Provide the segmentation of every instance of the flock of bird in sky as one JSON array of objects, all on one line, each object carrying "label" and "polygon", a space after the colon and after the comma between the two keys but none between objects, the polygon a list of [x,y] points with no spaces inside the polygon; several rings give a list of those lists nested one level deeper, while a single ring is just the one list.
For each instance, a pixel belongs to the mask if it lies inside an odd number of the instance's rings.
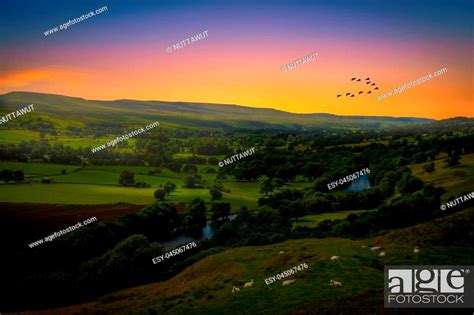
[{"label": "flock of bird in sky", "polygon": [[[375,83],[371,82],[369,77],[367,77],[366,79],[365,77],[366,84],[369,85],[369,88],[373,86],[375,86],[374,90],[378,90],[379,89],[376,85]],[[352,77],[351,79],[352,83],[353,81],[357,82],[361,82],[361,80],[360,78]],[[345,94],[346,97],[354,97],[355,95],[353,93],[349,92]],[[365,93],[367,94],[372,94],[372,90],[370,90]],[[358,94],[359,95],[363,94],[365,92],[363,91],[359,91]],[[343,94],[338,94],[337,97],[338,98],[342,96],[343,96]]]}]

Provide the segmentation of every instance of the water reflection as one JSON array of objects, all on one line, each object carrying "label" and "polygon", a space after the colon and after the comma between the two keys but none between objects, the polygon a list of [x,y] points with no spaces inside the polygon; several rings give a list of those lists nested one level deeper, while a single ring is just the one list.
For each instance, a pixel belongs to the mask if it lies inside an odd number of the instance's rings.
[{"label": "water reflection", "polygon": [[371,186],[368,177],[368,175],[364,175],[352,181],[350,186],[343,191],[352,192],[356,192],[366,190],[370,188]]},{"label": "water reflection", "polygon": [[[212,221],[208,220],[206,225],[202,228],[202,233],[200,237],[196,239],[185,234],[178,235],[175,239],[169,241],[163,242],[161,244],[166,250],[175,248],[181,245],[186,244],[190,242],[195,241],[207,240],[211,239],[214,233],[214,229],[212,225]],[[228,216],[229,220],[234,220],[237,216],[237,214],[233,214]]]}]

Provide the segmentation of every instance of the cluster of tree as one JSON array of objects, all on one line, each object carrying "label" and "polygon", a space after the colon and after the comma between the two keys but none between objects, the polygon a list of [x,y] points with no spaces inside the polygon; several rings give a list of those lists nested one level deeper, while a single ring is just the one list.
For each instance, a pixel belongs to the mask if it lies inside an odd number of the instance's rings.
[{"label": "cluster of tree", "polygon": [[16,170],[16,171],[4,169],[0,171],[0,181],[4,181],[6,183],[13,181],[17,183],[19,183],[23,182],[25,178],[22,170]]},{"label": "cluster of tree", "polygon": [[217,188],[215,187],[211,187],[209,190],[209,194],[211,195],[211,199],[214,201],[215,200],[221,199],[223,195],[221,191]]},{"label": "cluster of tree", "polygon": [[423,170],[427,173],[431,174],[436,171],[435,167],[435,163],[433,162],[429,162],[431,163],[428,163],[423,166]]},{"label": "cluster of tree", "polygon": [[272,179],[266,176],[262,176],[259,180],[260,184],[260,194],[264,194],[266,196],[270,193],[276,188],[282,187],[285,183],[286,182],[282,179],[277,177]]},{"label": "cluster of tree", "polygon": [[196,173],[190,173],[186,174],[183,187],[188,188],[207,188],[207,183],[203,178],[202,180],[202,176]]},{"label": "cluster of tree", "polygon": [[231,206],[230,203],[220,202],[213,202],[210,207],[210,211],[212,214],[212,221],[215,222],[223,222],[227,221],[231,210]]},{"label": "cluster of tree", "polygon": [[236,218],[223,224],[215,233],[213,239],[214,244],[221,246],[233,246],[262,245],[269,244],[287,240],[291,232],[291,222],[280,215],[279,211],[266,206],[258,207],[258,211],[250,212],[244,207]]},{"label": "cluster of tree", "polygon": [[120,173],[118,181],[119,185],[124,186],[133,186],[139,188],[147,188],[151,187],[151,185],[145,182],[136,182],[134,178],[134,174],[133,172],[128,170],[125,170]]},{"label": "cluster of tree", "polygon": [[[194,261],[187,260],[199,251],[201,259],[208,245],[201,242],[199,248],[187,251],[181,255],[179,260],[168,260],[154,265],[151,259],[166,252],[159,243],[175,238],[178,233],[186,232],[195,235],[206,223],[207,206],[202,199],[195,199],[187,205],[185,213],[179,214],[173,204],[155,203],[145,207],[136,213],[126,214],[114,222],[98,222],[85,226],[50,243],[27,251],[14,249],[8,256],[15,259],[14,264],[21,266],[27,261],[37,261],[35,268],[9,268],[1,274],[4,284],[9,283],[9,291],[13,300],[19,298],[17,308],[44,305],[58,306],[58,301],[66,304],[90,299],[114,290],[155,281],[160,281],[175,275]],[[229,216],[230,204],[216,204],[210,206],[217,221],[217,216]],[[41,289],[44,285],[51,286],[49,293]],[[20,295],[29,302],[20,301]],[[1,231],[7,235],[14,231]]]},{"label": "cluster of tree", "polygon": [[459,160],[460,160],[460,156],[458,152],[454,150],[450,152],[448,150],[448,159],[447,157],[444,161],[448,167],[453,168],[461,164]]},{"label": "cluster of tree", "polygon": [[54,136],[58,135],[53,123],[41,117],[32,117],[30,116],[20,120],[12,120],[8,125],[8,129],[26,129],[39,132],[43,138],[47,133]]},{"label": "cluster of tree", "polygon": [[[369,179],[372,185],[370,189],[356,192],[335,190],[329,193],[327,185],[331,180],[338,177],[321,177],[316,179],[313,186],[304,190],[295,190],[285,189],[259,199],[259,205],[262,206],[266,205],[279,210],[289,218],[294,218],[302,215],[309,214],[356,209],[374,209],[381,205],[387,198],[391,197],[396,190],[402,194],[415,192],[423,188],[423,182],[418,178],[412,175],[410,169],[406,167],[400,168],[396,171],[391,170],[390,164],[380,160],[380,164],[372,164],[371,169],[377,170],[370,173]],[[262,179],[261,188],[261,193],[269,192],[273,188],[272,181],[266,177]]]},{"label": "cluster of tree", "polygon": [[228,189],[225,188],[221,179],[218,175],[215,180],[213,185],[210,187],[209,192],[213,201],[216,200],[221,199],[223,195],[223,192],[229,193],[232,191],[231,190],[227,188]]},{"label": "cluster of tree", "polygon": [[211,142],[206,142],[202,143],[201,141],[196,141],[193,146],[193,151],[198,154],[205,155],[227,155],[231,153],[232,149],[227,145],[223,143],[215,143],[215,141]]},{"label": "cluster of tree", "polygon": [[154,195],[155,199],[157,199],[161,201],[163,201],[166,195],[169,194],[176,189],[176,184],[175,184],[171,182],[168,182],[164,184],[163,188],[158,188],[160,189],[155,190]]},{"label": "cluster of tree", "polygon": [[[302,175],[310,182],[322,177],[332,180],[343,177],[357,170],[360,165],[378,164],[382,160],[397,168],[412,163],[431,162],[441,154],[447,154],[446,163],[448,167],[457,167],[460,155],[474,152],[473,137],[469,132],[473,120],[457,119],[452,121],[418,126],[417,128],[406,127],[389,130],[331,131],[257,132],[242,132],[230,131],[224,134],[219,132],[199,131],[203,138],[197,138],[196,131],[159,129],[151,134],[146,133],[136,139],[134,152],[122,152],[112,149],[92,153],[89,148],[74,149],[59,144],[53,145],[44,140],[0,145],[0,160],[39,161],[79,165],[86,162],[95,165],[147,165],[159,167],[165,167],[177,172],[185,171],[184,167],[199,164],[215,165],[219,161],[214,157],[205,158],[195,155],[183,158],[173,158],[174,153],[189,152],[203,154],[222,154],[227,156],[249,146],[258,147],[256,154],[248,158],[219,169],[218,176],[233,175],[239,181],[254,181],[263,176],[285,182],[295,180],[296,176]],[[187,177],[186,187],[203,187],[207,186],[196,173]],[[262,193],[270,192],[275,183],[270,184],[268,180]],[[119,126],[113,125],[106,127],[115,132],[123,132]],[[354,146],[353,144],[368,141],[375,142],[369,145]],[[214,172],[211,167],[204,172]],[[94,129],[100,126],[89,126]]]},{"label": "cluster of tree", "polygon": [[[398,173],[392,171],[379,174],[376,179],[377,186],[365,191],[357,192],[349,192],[323,193],[310,188],[304,191],[287,189],[259,200],[260,207],[253,213],[248,213],[244,211],[235,219],[222,225],[220,229],[216,232],[213,241],[220,246],[230,246],[259,245],[282,241],[290,238],[311,237],[365,237],[372,236],[384,229],[400,228],[431,220],[441,215],[439,208],[440,197],[445,191],[441,188],[437,188],[431,185],[425,185],[417,178],[411,175],[408,169],[404,169]],[[336,211],[350,209],[374,209],[378,210],[364,213],[360,215],[353,214],[342,220],[323,220],[316,228],[298,227],[292,231],[292,222],[299,217],[312,213]],[[395,188],[401,195],[384,202],[385,198],[393,194]]]},{"label": "cluster of tree", "polygon": [[430,220],[441,215],[441,210],[439,210],[440,198],[444,191],[443,189],[434,187],[430,185],[426,185],[420,190],[414,193],[406,193],[394,198],[389,202],[382,205],[375,211],[368,212],[358,215],[352,214],[343,220],[325,220],[319,223],[315,228],[297,227],[293,235],[295,237],[364,237],[374,236],[380,231],[386,229],[400,228],[413,225]]},{"label": "cluster of tree", "polygon": [[198,174],[198,168],[193,164],[184,164],[182,168],[182,172],[186,174],[185,175],[184,183],[183,187],[188,188],[207,188],[207,183],[203,178],[202,180],[202,176]]}]

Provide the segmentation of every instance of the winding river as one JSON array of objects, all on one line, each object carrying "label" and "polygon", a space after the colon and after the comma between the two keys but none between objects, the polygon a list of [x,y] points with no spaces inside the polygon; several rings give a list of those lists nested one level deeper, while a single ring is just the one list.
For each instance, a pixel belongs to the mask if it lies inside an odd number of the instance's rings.
[{"label": "winding river", "polygon": [[[178,235],[177,237],[172,240],[164,242],[160,244],[166,249],[164,250],[172,249],[184,244],[194,241],[198,241],[207,240],[211,239],[214,233],[214,229],[212,225],[212,221],[208,220],[206,225],[202,228],[202,233],[200,237],[196,239],[185,234]],[[230,221],[237,217],[237,214],[232,214],[228,216]]]},{"label": "winding river", "polygon": [[[185,234],[179,235],[172,240],[161,243],[163,247],[167,250],[172,249],[184,244],[194,241],[198,241],[207,240],[211,239],[214,233],[214,229],[210,220],[206,224],[202,229],[202,233],[200,237],[196,239]],[[365,190],[371,187],[367,174],[352,181],[350,186],[344,190],[346,191],[351,192],[356,192]],[[231,214],[228,219],[232,220],[236,218],[237,214]]]},{"label": "winding river", "polygon": [[368,175],[364,175],[352,181],[350,186],[343,191],[352,192],[356,192],[366,190],[370,188],[371,186],[368,177]]}]

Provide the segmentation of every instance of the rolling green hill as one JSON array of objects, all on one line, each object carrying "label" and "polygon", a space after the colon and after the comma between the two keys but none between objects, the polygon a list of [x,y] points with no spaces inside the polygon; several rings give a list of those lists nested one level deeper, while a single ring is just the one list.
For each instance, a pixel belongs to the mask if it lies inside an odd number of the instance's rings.
[{"label": "rolling green hill", "polygon": [[179,127],[177,126],[225,129],[231,128],[248,129],[288,129],[329,128],[380,128],[394,126],[403,126],[431,122],[431,119],[403,117],[399,118],[378,116],[340,116],[329,114],[296,114],[268,108],[256,108],[234,105],[152,101],[120,100],[110,101],[88,100],[80,98],[57,95],[26,92],[12,92],[0,96],[0,112],[4,114],[11,112],[30,104],[34,104],[35,111],[21,117],[18,119],[28,119],[41,117],[43,121],[51,122],[58,130],[67,126],[81,127],[90,124],[98,124],[102,122],[121,124],[128,126],[141,126],[158,120],[162,126],[173,128]]},{"label": "rolling green hill", "polygon": [[455,198],[468,191],[472,187],[474,187],[474,154],[461,155],[461,165],[455,168],[447,168],[442,158],[435,161],[435,171],[431,174],[426,173],[423,169],[424,165],[428,164],[429,162],[411,165],[409,167],[415,175],[421,179],[426,183],[432,184],[436,186],[444,188],[446,191],[442,197],[442,203],[446,202],[450,196]]}]

